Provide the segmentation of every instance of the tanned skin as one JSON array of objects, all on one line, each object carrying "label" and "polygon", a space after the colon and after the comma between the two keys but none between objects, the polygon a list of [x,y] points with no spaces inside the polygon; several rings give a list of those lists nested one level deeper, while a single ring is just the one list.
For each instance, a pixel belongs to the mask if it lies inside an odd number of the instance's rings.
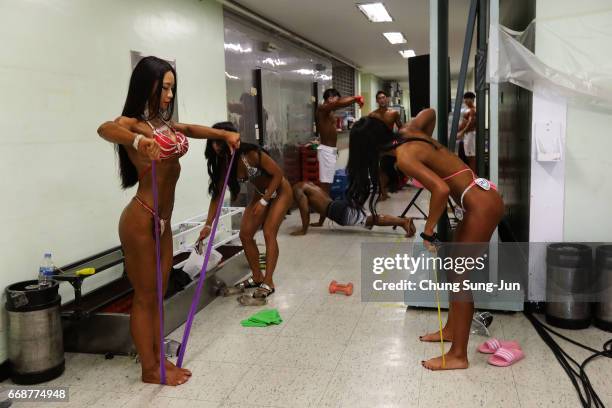
[{"label": "tanned skin", "polygon": [[[145,210],[141,204],[132,199],[122,212],[119,223],[119,236],[125,257],[125,266],[128,277],[134,289],[133,304],[130,317],[130,331],[140,359],[142,382],[160,384],[160,337],[156,329],[159,325],[159,321],[155,275],[155,241],[152,232],[154,222],[151,214]],[[171,225],[171,216],[173,212],[175,189],[180,173],[179,157],[172,157],[159,162],[160,148],[150,126],[140,119],[122,116],[113,121],[108,121],[100,125],[98,129],[99,136],[111,143],[124,145],[129,159],[141,175],[136,195],[149,206],[153,207],[152,172],[146,170],[156,160],[159,201],[158,214]],[[187,137],[197,139],[217,139],[229,144],[233,148],[238,148],[240,144],[240,137],[237,133],[214,129],[205,126],[170,122],[170,126],[164,127],[165,123],[158,116],[149,121],[156,129],[163,129],[167,137],[176,140],[176,131],[181,132]],[[172,228],[168,228],[160,235],[160,252],[162,269],[163,293],[166,291],[173,260]],[[167,359],[164,363],[166,370],[166,385],[176,386],[187,382],[191,375],[190,371],[176,366]],[[163,77],[161,98],[159,102],[160,109],[167,109],[174,96],[172,91],[175,81],[173,73],[169,70]],[[133,142],[138,134],[145,136],[138,142],[138,150],[134,149]]]},{"label": "tanned skin", "polygon": [[[385,93],[381,91],[379,91],[376,96],[376,100],[379,108],[371,112],[368,116],[376,118],[382,121],[392,132],[396,125],[398,130],[401,129],[402,125],[400,118],[400,112],[392,110],[388,108],[389,104],[389,99]],[[390,198],[388,191],[389,177],[384,171],[380,171],[379,182],[381,189],[380,201],[384,201]]]},{"label": "tanned skin", "polygon": [[[363,97],[359,96],[347,96],[349,97],[329,96],[322,104],[317,107],[316,118],[318,132],[320,136],[320,141],[322,145],[333,147],[337,147],[337,139],[336,118],[334,114],[334,111],[351,105],[357,103],[361,108],[363,105]],[[328,196],[331,188],[331,183],[321,183],[321,186]],[[318,223],[310,224],[313,226],[322,226],[324,218],[321,218]]]},{"label": "tanned skin", "polygon": [[[307,235],[310,218],[309,208],[320,214],[322,220],[325,220],[328,207],[332,200],[321,188],[310,182],[298,182],[293,187],[294,199],[298,206],[300,212],[302,224],[301,228],[291,233],[292,236]],[[401,226],[406,232],[406,237],[413,237],[416,231],[412,218],[402,218],[383,214],[379,214],[376,219],[370,214],[366,220],[366,226]]]},{"label": "tanned skin", "polygon": [[[462,140],[465,133],[475,131],[476,127],[476,109],[473,98],[464,98],[464,101],[469,110],[465,113],[459,126],[459,130],[457,134],[457,139]],[[472,171],[476,174],[476,156],[466,156],[468,164]]]},{"label": "tanned skin", "polygon": [[[432,235],[441,216],[446,210],[449,194],[458,202],[465,189],[469,186],[473,179],[471,173],[465,172],[445,181],[444,178],[464,168],[465,164],[460,159],[431,137],[436,121],[436,112],[432,109],[425,109],[418,114],[416,118],[405,125],[399,132],[402,137],[412,139],[421,139],[433,142],[436,148],[427,143],[404,143],[389,153],[396,156],[398,168],[407,176],[416,178],[431,194],[429,214],[424,227],[424,234]],[[451,256],[476,257],[481,256],[504,213],[504,204],[498,192],[492,189],[486,190],[476,187],[470,189],[464,197],[464,206],[466,211],[455,232],[453,242],[473,244],[469,246],[460,245],[453,247]],[[431,370],[463,369],[468,367],[467,349],[474,306],[473,299],[470,292],[462,291],[458,293],[449,292],[450,304],[447,322],[441,333],[439,331],[420,336],[420,341],[437,342],[441,336],[453,345],[445,354],[444,364],[441,356],[421,362],[423,366]],[[469,273],[457,274],[448,270],[448,281],[468,279]],[[425,246],[432,249],[432,243],[424,239]]]}]

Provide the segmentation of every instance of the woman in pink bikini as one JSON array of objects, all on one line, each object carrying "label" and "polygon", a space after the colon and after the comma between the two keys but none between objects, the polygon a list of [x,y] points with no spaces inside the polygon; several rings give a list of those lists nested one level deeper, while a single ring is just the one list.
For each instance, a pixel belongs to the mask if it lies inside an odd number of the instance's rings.
[{"label": "woman in pink bikini", "polygon": [[[367,200],[373,215],[380,195],[380,187],[378,183],[378,162],[380,153],[396,156],[398,168],[406,175],[418,180],[431,194],[429,214],[421,237],[426,245],[430,246],[438,241],[434,228],[446,210],[449,194],[460,205],[461,220],[456,230],[453,243],[485,243],[489,241],[504,212],[504,204],[494,185],[486,179],[478,178],[460,159],[431,137],[436,121],[436,115],[434,109],[427,109],[420,112],[415,118],[400,129],[400,138],[395,139],[384,123],[374,118],[362,118],[351,129],[347,170],[349,177],[347,196],[355,207],[362,208]],[[422,362],[423,366],[432,370],[468,368],[467,348],[474,307],[471,293],[460,292],[458,296],[451,293],[448,320],[442,331],[443,339],[453,344],[445,355]],[[423,341],[440,341],[440,331],[419,337]]]},{"label": "woman in pink bikini", "polygon": [[[157,306],[155,273],[156,269],[151,161],[156,161],[157,183],[159,194],[160,243],[164,294],[166,290],[173,257],[171,222],[175,189],[180,172],[179,158],[188,151],[188,138],[225,140],[232,148],[239,148],[239,137],[237,133],[214,129],[204,126],[175,123],[171,121],[176,93],[176,73],[169,63],[156,57],[145,57],[137,64],[131,76],[128,93],[122,115],[114,121],[102,124],[98,130],[99,135],[106,140],[115,144],[119,159],[121,181],[124,190],[138,184],[136,195],[124,209],[119,222],[119,234],[125,258],[124,262],[127,274],[134,289],[134,294],[130,325],[133,340],[140,358],[143,382],[160,383],[160,341],[158,333],[159,321]],[[187,381],[192,373],[165,360],[167,385],[178,385]]]}]

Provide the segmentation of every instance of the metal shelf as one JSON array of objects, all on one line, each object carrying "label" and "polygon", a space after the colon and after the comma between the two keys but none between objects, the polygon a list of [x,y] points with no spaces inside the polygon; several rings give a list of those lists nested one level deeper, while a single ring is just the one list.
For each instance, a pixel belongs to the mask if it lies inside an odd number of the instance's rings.
[{"label": "metal shelf", "polygon": [[[173,235],[173,239],[175,239],[188,234],[199,228],[203,227],[204,223],[207,218],[207,213],[203,213],[185,220],[179,223],[172,226]],[[223,207],[219,218],[219,222],[220,221],[225,218],[230,217],[234,215],[240,214],[244,212],[244,207]]]},{"label": "metal shelf", "polygon": [[[243,213],[245,209],[244,207],[223,207],[220,215],[220,219],[241,213]],[[189,218],[181,223],[186,223],[203,222],[207,217],[207,213],[203,213],[190,218]]]},{"label": "metal shelf", "polygon": [[[183,239],[188,235],[199,231],[205,224],[207,217],[207,213],[203,213],[187,219],[179,223],[172,226],[173,236],[173,244],[175,248],[174,253],[175,256],[193,247],[193,244],[186,244]],[[219,224],[224,219],[226,219],[236,215],[244,213],[245,207],[222,207],[219,219]],[[238,231],[232,230],[230,236],[221,239],[214,244],[214,249],[228,242],[238,238]]]},{"label": "metal shelf", "polygon": [[[76,283],[79,287],[75,288],[80,295],[80,284],[83,280],[119,264],[123,263],[123,252],[121,246],[117,246],[103,252],[78,261],[59,268],[54,275],[54,279],[61,281],[68,281],[74,286]],[[173,246],[177,239],[199,230],[202,228],[207,217],[207,212],[188,219],[172,226],[173,236]],[[221,210],[220,221],[224,218],[243,213],[245,207],[223,207]],[[230,235],[221,239],[213,245],[215,249],[237,238],[240,231],[232,230]],[[76,271],[86,267],[94,267],[96,271],[94,275],[86,275],[76,276]],[[173,256],[185,251],[185,246],[182,242],[178,249],[174,251]],[[185,229],[185,225],[189,226]]]},{"label": "metal shelf", "polygon": [[[240,230],[232,230],[232,234],[220,240],[215,242],[212,249],[216,249],[236,239],[238,239]],[[177,263],[174,267],[179,269],[183,267],[187,261],[188,260],[184,260],[179,263]],[[186,252],[184,249],[182,250],[175,251],[174,255],[175,257],[178,253]],[[203,247],[204,247],[208,244],[204,242]]]}]

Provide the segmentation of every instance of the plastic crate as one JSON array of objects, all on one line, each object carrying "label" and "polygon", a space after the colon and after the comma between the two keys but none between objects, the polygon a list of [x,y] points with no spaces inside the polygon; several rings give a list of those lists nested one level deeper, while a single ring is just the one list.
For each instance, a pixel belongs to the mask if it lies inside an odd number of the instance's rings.
[{"label": "plastic crate", "polygon": [[348,187],[348,177],[344,169],[339,169],[335,171],[333,182],[330,191],[330,195],[332,199],[343,198],[344,195]]}]

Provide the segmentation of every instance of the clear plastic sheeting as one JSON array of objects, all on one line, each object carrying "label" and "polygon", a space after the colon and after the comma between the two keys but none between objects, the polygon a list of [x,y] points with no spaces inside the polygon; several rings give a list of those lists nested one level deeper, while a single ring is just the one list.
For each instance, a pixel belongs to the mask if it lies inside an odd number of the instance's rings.
[{"label": "clear plastic sheeting", "polygon": [[[603,111],[612,112],[612,30],[612,8],[594,13],[568,16],[544,20],[533,20],[524,32],[517,32],[497,24],[491,24],[490,33],[488,67],[489,81],[494,83],[509,82],[550,98],[564,98],[568,103]],[[532,50],[535,44],[537,56]]]}]

